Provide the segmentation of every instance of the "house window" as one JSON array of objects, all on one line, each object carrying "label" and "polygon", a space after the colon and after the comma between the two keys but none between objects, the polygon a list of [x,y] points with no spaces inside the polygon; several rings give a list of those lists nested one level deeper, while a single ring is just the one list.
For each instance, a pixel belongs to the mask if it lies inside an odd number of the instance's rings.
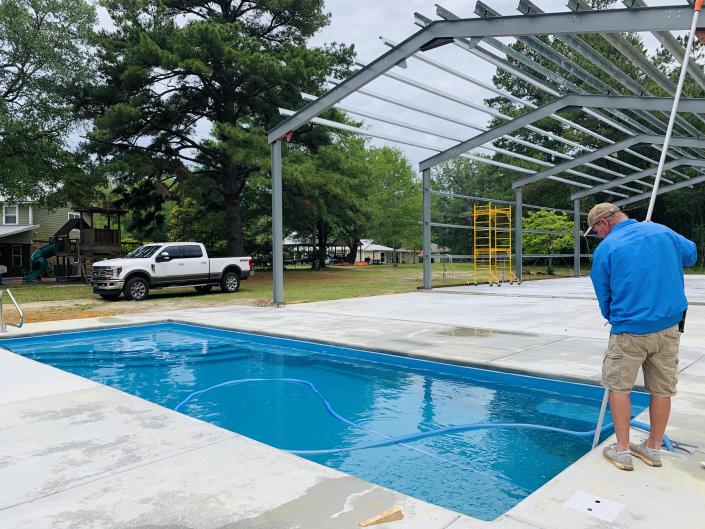
[{"label": "house window", "polygon": [[68,220],[70,220],[80,218],[80,213],[78,212],[69,211],[68,214]]},{"label": "house window", "polygon": [[15,268],[22,268],[22,245],[12,245],[12,266]]},{"label": "house window", "polygon": [[18,205],[3,205],[3,223],[6,225],[14,225],[18,224]]}]

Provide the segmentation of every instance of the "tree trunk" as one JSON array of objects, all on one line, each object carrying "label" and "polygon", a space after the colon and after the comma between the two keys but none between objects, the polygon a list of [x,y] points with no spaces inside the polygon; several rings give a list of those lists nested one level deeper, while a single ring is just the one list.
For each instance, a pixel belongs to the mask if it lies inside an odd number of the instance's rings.
[{"label": "tree trunk", "polygon": [[361,244],[360,238],[354,237],[351,239],[344,239],[349,248],[349,252],[346,257],[346,261],[350,264],[354,264],[356,262],[358,249]]},{"label": "tree trunk", "polygon": [[394,246],[393,249],[393,265],[394,267],[398,267],[397,250],[396,246]]},{"label": "tree trunk", "polygon": [[312,261],[312,267],[319,269],[326,266],[325,262],[327,255],[327,242],[329,227],[325,221],[319,219],[316,224],[316,235],[318,248]]},{"label": "tree trunk", "polygon": [[223,191],[225,215],[225,219],[227,230],[228,256],[244,256],[244,242],[242,229],[241,206],[240,202],[242,186],[236,167],[231,161],[224,170],[223,179]]}]

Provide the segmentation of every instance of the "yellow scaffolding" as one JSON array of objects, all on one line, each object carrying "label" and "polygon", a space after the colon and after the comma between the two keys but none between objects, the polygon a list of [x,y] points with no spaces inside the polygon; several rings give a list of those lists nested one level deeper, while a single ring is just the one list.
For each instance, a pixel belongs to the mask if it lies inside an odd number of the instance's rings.
[{"label": "yellow scaffolding", "polygon": [[486,205],[474,205],[473,210],[473,272],[468,282],[474,282],[475,285],[486,282],[491,285],[499,283],[499,279],[495,274],[493,268],[494,262],[492,249],[494,244],[492,214],[492,204]]},{"label": "yellow scaffolding", "polygon": [[511,207],[493,207],[491,203],[487,205],[473,205],[473,271],[467,284],[487,283],[491,286],[495,284],[499,286],[502,282],[519,283],[517,276],[513,273],[512,260],[512,224],[511,220],[512,214]]}]

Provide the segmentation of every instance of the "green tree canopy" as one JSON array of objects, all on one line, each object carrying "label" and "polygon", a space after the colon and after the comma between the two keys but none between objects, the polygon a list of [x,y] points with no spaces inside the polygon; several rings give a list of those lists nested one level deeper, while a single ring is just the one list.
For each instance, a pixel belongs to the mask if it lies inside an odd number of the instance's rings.
[{"label": "green tree canopy", "polygon": [[[573,222],[568,214],[545,210],[537,210],[529,212],[522,220],[522,226],[524,230],[532,230],[543,231],[551,233],[522,233],[522,246],[525,254],[555,254],[572,252],[574,241],[572,234]],[[553,257],[548,257],[548,273],[552,275],[552,267]]]},{"label": "green tree canopy", "polygon": [[287,229],[296,231],[301,235],[315,239],[318,245],[316,266],[322,266],[326,255],[326,243],[328,239],[342,239],[350,249],[348,261],[353,261],[362,238],[373,238],[385,244],[400,246],[418,240],[420,213],[420,188],[413,170],[400,151],[386,147],[378,148],[371,146],[365,137],[347,134],[337,134],[332,144],[319,146],[315,151],[299,146],[290,146],[285,154],[286,171],[284,175],[284,218]]},{"label": "green tree canopy", "polygon": [[[503,200],[512,200],[513,196],[511,185],[511,172],[501,168],[470,159],[458,157],[438,166],[433,174],[432,189],[443,194],[433,194],[432,199],[432,215],[434,222],[455,225],[472,225],[473,201],[461,196]],[[472,231],[452,228],[435,228],[432,232],[434,242],[449,248],[452,254],[467,255],[472,253]]]},{"label": "green tree canopy", "polygon": [[[300,91],[319,93],[327,75],[337,69],[346,69],[352,58],[352,48],[337,45],[309,48],[306,41],[330,20],[323,10],[323,0],[219,0],[136,0],[129,2],[107,0],[103,3],[117,28],[100,33],[101,76],[81,100],[84,115],[96,118],[90,135],[92,148],[110,176],[120,183],[126,206],[151,200],[160,207],[158,183],[169,183],[177,193],[183,187],[189,196],[198,196],[204,209],[223,208],[229,254],[244,254],[242,196],[251,176],[266,174],[270,166],[265,131],[281,120],[278,107],[296,108],[301,105]],[[305,128],[296,137],[305,138],[311,132]],[[131,169],[125,172],[125,161]]]},{"label": "green tree canopy", "polygon": [[46,200],[53,198],[59,201],[71,198],[81,203],[81,191],[90,191],[92,183],[87,182],[84,170],[86,160],[67,146],[67,138],[77,130],[79,124],[74,114],[71,102],[74,95],[92,74],[91,42],[95,15],[94,6],[83,0],[3,0],[0,4],[0,161],[0,194],[8,198]]}]

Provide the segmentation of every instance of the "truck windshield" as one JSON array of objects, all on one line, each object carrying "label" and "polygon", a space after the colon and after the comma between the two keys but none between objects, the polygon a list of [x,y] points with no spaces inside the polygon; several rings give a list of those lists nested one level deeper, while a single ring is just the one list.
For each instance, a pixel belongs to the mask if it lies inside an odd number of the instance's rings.
[{"label": "truck windshield", "polygon": [[138,248],[127,254],[127,258],[147,258],[152,256],[162,245],[146,245]]}]

